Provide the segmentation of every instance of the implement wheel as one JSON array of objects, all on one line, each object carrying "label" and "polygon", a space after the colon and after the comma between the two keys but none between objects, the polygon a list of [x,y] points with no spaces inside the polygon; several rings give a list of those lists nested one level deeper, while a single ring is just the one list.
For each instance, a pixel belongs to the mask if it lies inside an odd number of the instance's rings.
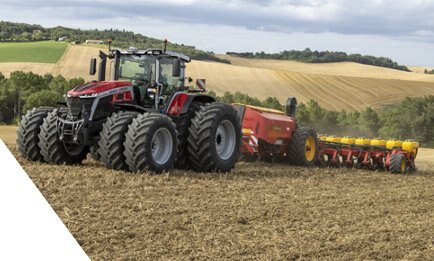
[{"label": "implement wheel", "polygon": [[305,166],[314,166],[318,162],[319,152],[319,146],[316,132],[312,129],[306,128],[298,128],[294,133],[291,140],[290,140],[288,153],[289,159],[290,164],[294,165]]},{"label": "implement wheel", "polygon": [[401,154],[394,154],[392,155],[391,156],[390,165],[389,169],[391,173],[400,173],[405,174],[407,171],[407,161],[405,155]]}]

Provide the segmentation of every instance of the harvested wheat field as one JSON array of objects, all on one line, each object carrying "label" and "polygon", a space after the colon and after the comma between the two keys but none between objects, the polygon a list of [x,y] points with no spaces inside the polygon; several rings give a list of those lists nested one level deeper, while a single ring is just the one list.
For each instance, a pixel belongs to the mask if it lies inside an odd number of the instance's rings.
[{"label": "harvested wheat field", "polygon": [[20,62],[9,62],[7,63],[0,63],[0,72],[4,75],[9,76],[12,72],[16,71],[33,72],[33,73],[42,75],[46,73],[50,73],[54,71],[56,64],[48,63],[32,63],[28,62],[24,63]]},{"label": "harvested wheat field", "polygon": [[[425,68],[413,66],[408,67],[412,72],[408,72],[381,67],[362,64],[351,62],[318,63],[304,63],[295,61],[283,60],[261,59],[251,59],[225,55],[217,55],[218,57],[229,60],[232,65],[259,68],[271,69],[273,70],[315,74],[356,77],[384,79],[392,79],[414,81],[434,82],[434,75],[428,74],[422,74]],[[426,69],[428,70],[433,69],[428,67]]]},{"label": "harvested wheat field", "polygon": [[[226,174],[207,174],[179,171],[174,171],[163,175],[131,174],[107,170],[101,164],[89,159],[81,166],[55,166],[27,161],[19,157],[14,142],[7,144],[23,167],[92,260],[122,259],[143,260],[179,260],[192,259],[207,260],[236,259],[277,259],[281,260],[304,259],[406,259],[430,260],[434,259],[434,150],[422,150],[421,155],[427,155],[422,162],[417,161],[419,172],[415,175],[394,175],[386,173],[357,170],[305,168],[292,167],[282,164],[250,163],[239,163],[234,172]],[[0,131],[2,140],[7,131]]]},{"label": "harvested wheat field", "polygon": [[260,68],[239,66],[198,61],[194,61],[187,65],[187,75],[197,78],[207,78],[208,89],[214,91],[220,95],[227,91],[231,92],[238,91],[263,99],[268,96],[277,97],[283,104],[289,96],[295,96],[299,101],[304,102],[313,99],[325,108],[335,110],[362,110],[369,106],[380,106],[398,103],[407,97],[429,95],[434,94],[434,82],[413,81],[362,77],[354,77],[304,73],[273,70]]}]

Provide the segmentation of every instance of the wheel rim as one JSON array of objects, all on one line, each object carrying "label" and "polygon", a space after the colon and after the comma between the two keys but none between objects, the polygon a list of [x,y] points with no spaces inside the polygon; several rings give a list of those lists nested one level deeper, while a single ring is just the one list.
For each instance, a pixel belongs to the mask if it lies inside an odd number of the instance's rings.
[{"label": "wheel rim", "polygon": [[307,161],[311,161],[314,159],[316,152],[316,145],[314,137],[310,136],[308,137],[307,137],[305,145],[305,156]]},{"label": "wheel rim", "polygon": [[220,124],[217,129],[215,141],[217,154],[221,159],[226,160],[232,156],[235,148],[236,142],[236,135],[235,128],[231,121],[227,120],[223,120]]},{"label": "wheel rim", "polygon": [[402,173],[404,173],[406,169],[406,162],[404,158],[401,162],[401,164],[400,168]]},{"label": "wheel rim", "polygon": [[167,128],[159,128],[154,134],[152,140],[151,147],[153,160],[158,164],[160,165],[164,164],[169,160],[173,150],[173,140],[172,136],[170,132]]},{"label": "wheel rim", "polygon": [[65,150],[68,154],[72,156],[76,156],[80,154],[83,150],[85,146],[83,145],[73,144],[67,143],[63,143],[64,145]]}]

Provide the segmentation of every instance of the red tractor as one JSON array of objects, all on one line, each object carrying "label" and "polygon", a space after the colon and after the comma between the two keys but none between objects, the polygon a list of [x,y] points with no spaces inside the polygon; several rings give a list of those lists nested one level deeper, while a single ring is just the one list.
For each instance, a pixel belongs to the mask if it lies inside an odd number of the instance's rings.
[{"label": "red tractor", "polygon": [[[225,172],[233,169],[238,157],[241,140],[241,125],[235,109],[230,105],[216,102],[214,98],[205,94],[203,89],[191,90],[185,86],[185,64],[190,62],[190,58],[182,54],[161,49],[138,50],[134,47],[124,51],[109,49],[109,54],[101,53],[97,80],[78,86],[67,92],[63,106],[56,108],[41,107],[30,110],[23,116],[19,126],[17,143],[22,156],[30,160],[58,164],[79,164],[85,159],[89,151],[109,168],[117,170],[128,170],[134,172],[150,171],[160,173],[173,168],[190,168],[197,171],[212,172]],[[110,80],[105,82],[107,58],[111,60]],[[95,75],[97,62],[95,58],[91,58],[90,74]]]}]

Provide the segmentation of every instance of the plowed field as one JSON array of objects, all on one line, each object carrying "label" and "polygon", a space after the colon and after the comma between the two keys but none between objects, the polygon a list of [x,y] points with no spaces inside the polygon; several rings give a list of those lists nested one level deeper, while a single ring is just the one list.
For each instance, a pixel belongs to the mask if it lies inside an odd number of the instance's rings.
[{"label": "plowed field", "polygon": [[297,168],[282,164],[250,163],[239,163],[231,174],[207,174],[181,171],[177,170],[162,175],[132,174],[107,170],[99,163],[89,159],[79,166],[54,166],[26,161],[19,156],[13,142],[15,129],[11,127],[0,127],[0,136],[8,145],[23,167],[92,260],[183,260],[188,259],[211,260],[231,259],[238,260],[252,259],[279,260],[306,259],[382,259],[433,260],[434,253],[434,150],[422,150],[417,161],[419,172],[415,175],[396,175],[380,172],[344,169]]}]

